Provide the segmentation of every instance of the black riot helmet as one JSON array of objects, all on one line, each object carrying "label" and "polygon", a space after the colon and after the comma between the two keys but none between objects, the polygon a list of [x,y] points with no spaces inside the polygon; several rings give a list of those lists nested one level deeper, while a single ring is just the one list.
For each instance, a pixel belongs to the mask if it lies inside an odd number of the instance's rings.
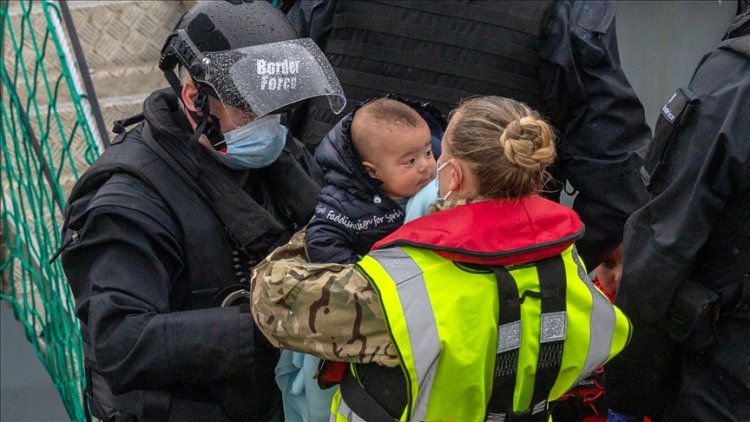
[{"label": "black riot helmet", "polygon": [[[301,39],[283,13],[264,0],[248,1],[233,0],[229,1],[200,1],[183,15],[162,48],[160,67],[179,97],[181,83],[174,70],[177,65],[184,67],[198,86],[200,94],[195,107],[208,112],[204,94],[213,95],[224,104],[249,112],[258,117],[281,110],[305,99],[326,95],[334,112],[339,113],[345,104],[345,97],[331,66],[316,44],[308,38]],[[212,143],[219,142],[218,135],[213,134]]]},{"label": "black riot helmet", "polygon": [[263,0],[245,2],[244,1],[199,1],[190,10],[186,11],[173,30],[184,29],[191,40],[201,52],[212,52],[230,50],[246,47],[299,38],[298,34],[282,12],[276,9],[268,2]]}]

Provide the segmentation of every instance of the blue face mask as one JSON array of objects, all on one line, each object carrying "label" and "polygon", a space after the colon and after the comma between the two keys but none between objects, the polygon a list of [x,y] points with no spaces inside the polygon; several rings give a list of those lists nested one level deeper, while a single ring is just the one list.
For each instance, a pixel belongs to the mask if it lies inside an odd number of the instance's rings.
[{"label": "blue face mask", "polygon": [[429,205],[436,202],[441,199],[447,199],[451,192],[448,192],[444,198],[440,198],[439,193],[439,180],[438,176],[440,171],[448,164],[449,160],[437,167],[434,179],[409,199],[406,205],[405,216],[405,223],[428,214],[429,212]]},{"label": "blue face mask", "polygon": [[235,169],[256,169],[266,167],[276,161],[280,156],[286,141],[287,129],[280,122],[280,115],[274,114],[261,117],[245,125],[224,134],[224,138],[226,142],[226,153],[215,151],[217,158],[226,166]]}]

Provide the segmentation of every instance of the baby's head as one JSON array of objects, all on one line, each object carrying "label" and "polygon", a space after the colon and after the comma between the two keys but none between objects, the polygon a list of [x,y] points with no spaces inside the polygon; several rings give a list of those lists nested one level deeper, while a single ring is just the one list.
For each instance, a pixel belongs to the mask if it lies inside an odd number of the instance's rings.
[{"label": "baby's head", "polygon": [[362,165],[370,176],[382,182],[382,188],[385,194],[397,201],[402,201],[412,196],[434,178],[436,163],[432,154],[430,130],[426,122],[415,109],[404,103],[393,99],[382,98],[367,103],[355,112],[351,126],[351,135],[353,147],[362,159]]},{"label": "baby's head", "polygon": [[622,276],[623,250],[622,243],[595,269],[596,277],[599,281],[602,289],[609,297],[614,298]]}]

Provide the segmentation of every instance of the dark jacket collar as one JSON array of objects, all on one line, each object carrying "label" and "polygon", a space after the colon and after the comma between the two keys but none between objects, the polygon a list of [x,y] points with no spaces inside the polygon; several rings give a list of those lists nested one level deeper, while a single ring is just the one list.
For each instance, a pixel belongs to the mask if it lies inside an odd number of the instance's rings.
[{"label": "dark jacket collar", "polygon": [[750,9],[741,14],[735,17],[735,19],[728,29],[725,35],[722,39],[725,40],[745,36],[750,34]]},{"label": "dark jacket collar", "polygon": [[[240,248],[253,255],[266,254],[271,246],[285,242],[293,230],[307,222],[312,214],[319,185],[308,176],[289,151],[285,149],[279,159],[265,169],[240,171],[230,169],[218,162],[202,144],[191,140],[193,132],[172,90],[166,89],[153,93],[144,103],[145,124],[143,128],[144,138],[155,153],[168,163],[185,182],[197,189],[217,214]],[[245,182],[270,187],[262,190],[273,196],[265,199],[266,207],[260,205],[250,196],[244,185]]]},{"label": "dark jacket collar", "polygon": [[192,135],[192,130],[184,113],[180,107],[177,97],[171,89],[164,89],[153,92],[144,103],[144,118],[152,125],[154,135],[159,137],[159,139],[173,139],[173,140],[187,143]]}]

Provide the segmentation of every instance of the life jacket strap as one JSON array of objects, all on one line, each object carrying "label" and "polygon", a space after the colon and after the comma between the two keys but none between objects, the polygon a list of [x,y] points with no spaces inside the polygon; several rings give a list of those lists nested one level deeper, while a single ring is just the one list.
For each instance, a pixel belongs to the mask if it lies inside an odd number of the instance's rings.
[{"label": "life jacket strap", "polygon": [[[540,293],[526,291],[520,297],[516,283],[506,268],[501,266],[493,267],[498,284],[499,306],[498,351],[496,361],[493,389],[484,419],[490,421],[535,420],[546,421],[549,415],[548,396],[559,374],[567,325],[566,306],[566,275],[563,257],[559,255],[536,262],[540,288]],[[514,412],[512,408],[518,362],[518,355],[521,343],[521,323],[520,306],[528,296],[541,300],[540,346],[531,403],[530,407],[521,412]]]},{"label": "life jacket strap", "polygon": [[499,308],[498,347],[492,393],[486,409],[485,420],[490,421],[505,421],[507,415],[513,415],[512,405],[515,388],[519,351],[521,340],[521,320],[520,309],[521,301],[516,283],[506,268],[502,266],[492,267],[497,280]]},{"label": "life jacket strap", "polygon": [[565,268],[562,256],[559,255],[539,261],[536,265],[539,277],[541,294],[541,322],[540,345],[532,403],[536,403],[534,407],[539,407],[541,403],[545,404],[545,415],[547,410],[546,402],[550,392],[558,377],[562,361],[564,340],[566,336],[567,326],[566,301],[566,279]]}]

